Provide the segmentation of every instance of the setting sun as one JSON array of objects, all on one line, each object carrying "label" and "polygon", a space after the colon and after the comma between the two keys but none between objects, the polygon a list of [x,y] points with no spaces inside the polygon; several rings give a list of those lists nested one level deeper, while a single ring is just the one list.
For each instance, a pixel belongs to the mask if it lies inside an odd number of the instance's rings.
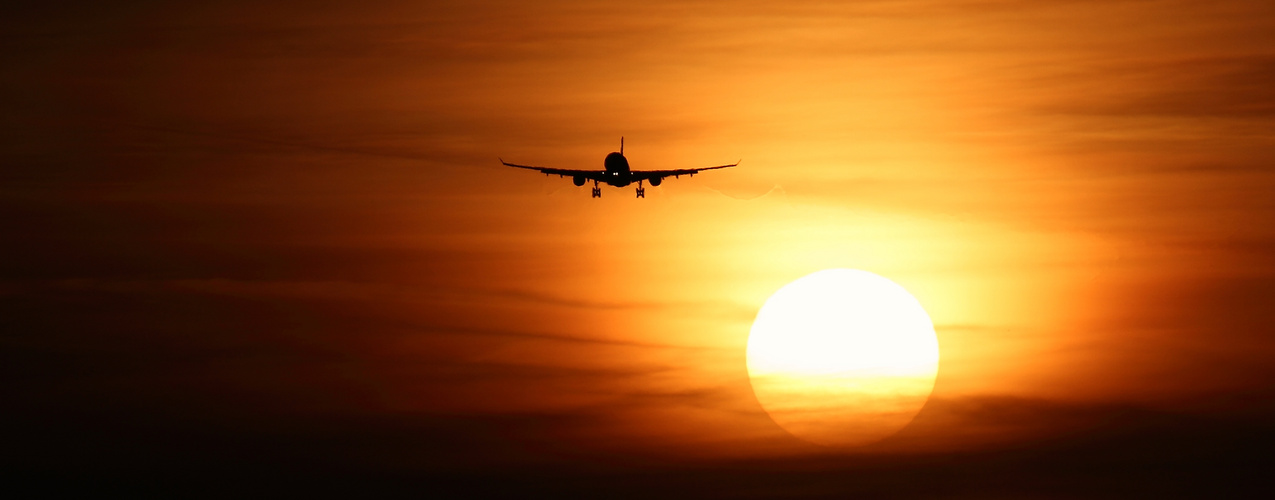
[{"label": "setting sun", "polygon": [[867,444],[889,436],[907,424],[923,406],[934,385],[939,355],[937,338],[929,317],[916,299],[896,283],[867,271],[832,269],[813,273],[786,285],[769,298],[759,312],[751,330],[747,350],[748,369],[756,397],[778,425],[799,438],[821,445],[848,446]]}]

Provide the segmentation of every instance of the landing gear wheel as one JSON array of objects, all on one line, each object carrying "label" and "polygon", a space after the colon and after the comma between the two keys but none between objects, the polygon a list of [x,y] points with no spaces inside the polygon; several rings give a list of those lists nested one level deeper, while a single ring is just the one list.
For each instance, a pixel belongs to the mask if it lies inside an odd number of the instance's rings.
[{"label": "landing gear wheel", "polygon": [[636,189],[636,197],[639,198],[645,198],[645,191],[643,187],[642,186],[642,182],[643,181],[639,180],[639,185]]},{"label": "landing gear wheel", "polygon": [[600,198],[601,196],[601,190],[599,186],[598,185],[597,181],[595,181],[595,185],[592,189],[592,197],[595,198]]}]

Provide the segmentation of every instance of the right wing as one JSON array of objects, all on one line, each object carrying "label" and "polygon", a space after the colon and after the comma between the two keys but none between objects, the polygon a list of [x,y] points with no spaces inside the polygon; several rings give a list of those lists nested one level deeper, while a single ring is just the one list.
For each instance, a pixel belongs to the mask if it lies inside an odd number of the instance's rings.
[{"label": "right wing", "polygon": [[677,177],[684,175],[691,176],[702,171],[735,167],[741,162],[737,162],[733,164],[689,169],[665,170],[650,170],[632,171],[630,174],[632,179],[653,181],[653,185],[658,185],[659,181],[666,177],[672,176]]},{"label": "right wing", "polygon": [[558,175],[561,177],[582,177],[586,179],[603,182],[606,182],[606,171],[594,170],[580,170],[560,169],[532,166],[522,165],[506,162],[501,159],[501,163],[506,166],[534,170],[536,170],[547,175]]}]

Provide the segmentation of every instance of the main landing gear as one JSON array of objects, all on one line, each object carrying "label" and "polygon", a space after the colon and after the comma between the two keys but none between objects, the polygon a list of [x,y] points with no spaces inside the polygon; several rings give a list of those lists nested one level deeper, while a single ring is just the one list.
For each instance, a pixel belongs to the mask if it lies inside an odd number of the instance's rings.
[{"label": "main landing gear", "polygon": [[[636,198],[645,198],[645,189],[643,185],[643,181],[640,180],[636,189]],[[599,186],[598,181],[595,181],[592,190],[591,197],[596,198],[600,198],[602,190]]]}]

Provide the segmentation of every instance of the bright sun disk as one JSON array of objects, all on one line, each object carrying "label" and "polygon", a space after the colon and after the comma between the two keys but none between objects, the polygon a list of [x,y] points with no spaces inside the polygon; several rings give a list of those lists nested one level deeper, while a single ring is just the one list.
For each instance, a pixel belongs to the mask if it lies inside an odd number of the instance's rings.
[{"label": "bright sun disk", "polygon": [[871,443],[892,435],[913,419],[931,393],[937,372],[939,353],[938,344],[931,320],[918,301],[901,286],[870,272],[846,269],[829,269],[807,275],[781,288],[766,301],[753,324],[747,346],[747,364],[755,395],[777,425],[800,439],[827,446],[853,446]]}]

